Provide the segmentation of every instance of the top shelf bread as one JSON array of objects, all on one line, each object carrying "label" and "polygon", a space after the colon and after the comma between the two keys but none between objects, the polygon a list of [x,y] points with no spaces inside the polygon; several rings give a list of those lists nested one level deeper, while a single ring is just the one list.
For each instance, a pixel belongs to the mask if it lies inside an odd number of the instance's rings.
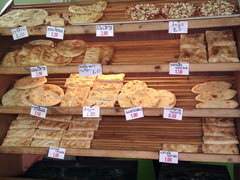
[{"label": "top shelf bread", "polygon": [[[5,35],[9,35],[10,33],[9,28],[21,26],[28,26],[30,34],[35,35],[46,33],[46,25],[58,26],[65,26],[65,34],[95,33],[95,28],[90,28],[98,23],[109,24],[115,24],[115,32],[143,31],[152,30],[163,30],[168,28],[166,21],[177,19],[185,19],[189,20],[189,28],[215,27],[228,26],[236,26],[240,25],[239,8],[238,4],[236,0],[212,0],[208,1],[204,0],[192,0],[191,2],[185,3],[174,1],[173,2],[156,0],[152,1],[144,1],[140,3],[137,1],[123,1],[117,2],[111,1],[99,0],[94,3],[88,4],[86,2],[76,3],[47,4],[43,4],[19,6],[12,6],[10,11],[0,17],[0,34]],[[77,25],[85,25],[83,26],[75,26]]]}]

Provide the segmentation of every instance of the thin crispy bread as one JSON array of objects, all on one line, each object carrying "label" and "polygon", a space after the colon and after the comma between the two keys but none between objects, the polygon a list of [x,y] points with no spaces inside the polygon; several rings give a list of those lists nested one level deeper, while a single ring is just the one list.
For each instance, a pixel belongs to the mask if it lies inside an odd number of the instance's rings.
[{"label": "thin crispy bread", "polygon": [[236,136],[228,136],[230,137],[226,136],[204,136],[203,139],[204,144],[239,144],[238,140]]},{"label": "thin crispy bread", "polygon": [[163,144],[163,145],[162,149],[165,150],[169,151],[184,152],[193,153],[197,153],[198,151],[199,145],[187,144]]},{"label": "thin crispy bread", "polygon": [[3,146],[26,146],[26,147],[30,146],[31,142],[32,142],[32,138],[28,138],[24,137],[25,138],[19,137],[6,137],[3,142],[2,145]]},{"label": "thin crispy bread", "polygon": [[186,48],[190,49],[195,48],[206,48],[205,41],[205,37],[204,33],[199,33],[197,34],[181,34],[180,37],[180,48]]},{"label": "thin crispy bread", "polygon": [[60,145],[60,147],[65,148],[90,148],[91,142],[90,140],[68,140],[62,139]]},{"label": "thin crispy bread", "polygon": [[67,130],[69,131],[65,131],[63,135],[62,139],[71,140],[79,140],[83,139],[88,140],[86,139],[90,140],[93,139],[94,135],[94,130]]},{"label": "thin crispy bread", "polygon": [[213,144],[215,145],[209,144],[203,144],[202,147],[202,149],[204,153],[219,154],[239,154],[238,146],[235,144],[230,144],[232,145],[226,144],[227,145]]},{"label": "thin crispy bread", "polygon": [[39,123],[38,127],[39,129],[50,130],[66,130],[68,128],[69,124],[70,123],[64,122],[55,121],[49,120],[43,120]]},{"label": "thin crispy bread", "polygon": [[209,56],[209,60],[208,58],[209,63],[224,63],[239,62],[238,54],[236,46],[213,46],[208,48]]},{"label": "thin crispy bread", "polygon": [[33,135],[33,138],[42,139],[46,139],[59,140],[61,139],[63,134],[63,130],[49,130],[41,129],[37,129]]},{"label": "thin crispy bread", "polygon": [[46,77],[32,78],[31,76],[28,76],[24,77],[20,79],[18,79],[14,85],[15,88],[20,89],[28,89],[38,87],[46,83],[47,81]]},{"label": "thin crispy bread", "polygon": [[96,130],[98,129],[99,121],[97,120],[84,120],[80,121],[74,121],[70,122],[69,130]]},{"label": "thin crispy bread", "polygon": [[33,139],[32,144],[31,142],[31,147],[59,147],[59,142],[58,140],[44,139]]}]

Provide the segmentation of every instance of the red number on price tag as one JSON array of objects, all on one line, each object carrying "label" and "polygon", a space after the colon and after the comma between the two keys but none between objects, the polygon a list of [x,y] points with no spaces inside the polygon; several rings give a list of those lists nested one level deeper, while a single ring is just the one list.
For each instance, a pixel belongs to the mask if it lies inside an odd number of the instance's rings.
[{"label": "red number on price tag", "polygon": [[40,117],[41,116],[41,112],[37,111],[35,111],[35,115]]},{"label": "red number on price tag", "polygon": [[42,76],[42,72],[40,71],[41,72],[36,72],[37,77],[38,76]]},{"label": "red number on price tag", "polygon": [[168,117],[170,118],[174,118],[175,119],[176,118],[176,114],[169,114]]},{"label": "red number on price tag", "polygon": [[52,37],[58,37],[58,33],[56,32],[52,32]]},{"label": "red number on price tag", "polygon": [[59,154],[57,153],[53,153],[53,157],[55,158],[59,158]]},{"label": "red number on price tag", "polygon": [[165,162],[172,162],[172,158],[170,157],[165,157]]},{"label": "red number on price tag", "polygon": [[177,69],[175,70],[176,74],[183,74],[183,70],[181,69]]},{"label": "red number on price tag", "polygon": [[132,113],[131,116],[133,118],[137,118],[138,117],[138,113],[134,112],[136,113]]}]

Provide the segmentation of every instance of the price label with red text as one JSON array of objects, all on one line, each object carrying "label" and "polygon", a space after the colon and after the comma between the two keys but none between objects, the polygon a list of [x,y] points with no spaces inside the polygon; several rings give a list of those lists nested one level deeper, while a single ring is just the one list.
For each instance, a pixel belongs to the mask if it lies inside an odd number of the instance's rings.
[{"label": "price label with red text", "polygon": [[140,118],[144,117],[143,111],[142,107],[136,107],[132,108],[123,110],[125,111],[125,116],[126,120],[131,120]]},{"label": "price label with red text", "polygon": [[189,63],[169,63],[169,74],[172,75],[189,75]]},{"label": "price label with red text", "polygon": [[32,78],[36,78],[41,77],[48,76],[48,74],[47,67],[45,66],[38,66],[34,67],[30,67],[30,70]]},{"label": "price label with red text", "polygon": [[50,38],[59,39],[63,40],[64,36],[64,33],[65,29],[63,28],[55,27],[51,26],[47,26],[47,28],[46,37]]},{"label": "price label with red text", "polygon": [[188,21],[169,21],[169,29],[168,33],[188,33]]},{"label": "price label with red text", "polygon": [[183,113],[183,109],[177,108],[164,108],[163,118],[177,120],[182,120]]},{"label": "price label with red text", "polygon": [[26,26],[22,26],[24,27],[20,27],[13,29],[11,29],[12,36],[14,40],[23,39],[21,38],[29,37],[28,31]]},{"label": "price label with red text", "polygon": [[79,66],[79,72],[80,76],[95,76],[102,75],[102,68],[101,64],[83,64]]},{"label": "price label with red text", "polygon": [[161,150],[159,153],[159,162],[168,163],[178,164],[178,152],[166,151]]},{"label": "price label with red text", "polygon": [[31,108],[30,115],[42,118],[46,118],[47,112],[47,108],[34,105],[32,105]]},{"label": "price label with red text", "polygon": [[83,106],[83,117],[87,118],[90,117],[88,118],[93,117],[100,117],[100,107],[94,106],[93,107],[87,106]]},{"label": "price label with red text", "polygon": [[99,37],[113,37],[114,35],[114,26],[112,25],[97,25],[96,28],[96,36]]},{"label": "price label with red text", "polygon": [[48,157],[58,159],[64,159],[65,155],[66,149],[62,148],[50,147],[49,146]]}]

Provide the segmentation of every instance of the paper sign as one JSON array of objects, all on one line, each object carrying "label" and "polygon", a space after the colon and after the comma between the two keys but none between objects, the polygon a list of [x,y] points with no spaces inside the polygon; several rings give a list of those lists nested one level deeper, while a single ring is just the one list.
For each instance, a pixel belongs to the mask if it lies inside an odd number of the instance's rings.
[{"label": "paper sign", "polygon": [[80,76],[95,76],[102,75],[102,68],[101,64],[83,64],[79,66],[79,70]]},{"label": "paper sign", "polygon": [[132,108],[123,110],[125,111],[125,114],[126,120],[131,120],[140,118],[144,117],[143,111],[142,107],[136,107]]},{"label": "paper sign", "polygon": [[58,159],[64,159],[65,155],[66,149],[62,148],[50,147],[49,146],[48,157]]},{"label": "paper sign", "polygon": [[99,37],[113,37],[114,35],[114,29],[113,25],[97,25],[96,28],[96,36]]},{"label": "paper sign", "polygon": [[41,77],[48,76],[48,74],[47,67],[45,66],[38,66],[34,67],[30,67],[30,70],[32,78],[36,78]]},{"label": "paper sign", "polygon": [[34,105],[32,105],[31,108],[30,115],[42,118],[46,118],[47,110],[47,108]]},{"label": "paper sign", "polygon": [[168,33],[188,33],[188,21],[169,21],[169,29]]},{"label": "paper sign", "polygon": [[189,63],[169,63],[169,74],[172,75],[189,75]]},{"label": "paper sign", "polygon": [[178,164],[178,152],[164,151],[161,150],[159,153],[159,162],[168,163]]},{"label": "paper sign", "polygon": [[183,109],[177,108],[164,108],[164,111],[163,118],[170,119],[178,120],[182,120],[183,113]]},{"label": "paper sign", "polygon": [[64,33],[65,29],[63,28],[55,27],[51,26],[47,26],[47,28],[46,37],[51,38],[58,39],[62,39],[62,41],[64,37]]},{"label": "paper sign", "polygon": [[25,26],[21,27],[20,27],[13,29],[11,29],[12,36],[14,40],[23,39],[21,38],[29,37],[28,30],[27,32],[27,27]]},{"label": "paper sign", "polygon": [[100,117],[100,107],[95,106],[91,107],[87,106],[83,106],[83,117],[87,118],[90,117]]}]

